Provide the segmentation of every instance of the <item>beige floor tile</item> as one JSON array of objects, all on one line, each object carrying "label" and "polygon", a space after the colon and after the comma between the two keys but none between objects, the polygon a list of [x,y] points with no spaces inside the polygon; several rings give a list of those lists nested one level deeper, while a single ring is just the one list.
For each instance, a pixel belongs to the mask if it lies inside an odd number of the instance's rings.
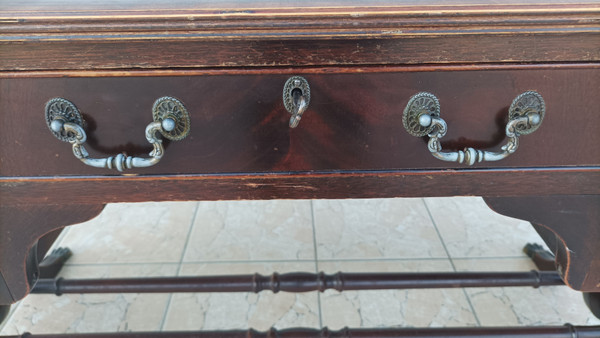
[{"label": "beige floor tile", "polygon": [[[460,289],[433,289],[429,290],[388,290],[346,291],[341,293],[334,290],[328,290],[321,297],[321,304],[323,325],[333,329],[339,329],[345,327],[409,327],[476,326],[477,322],[471,310],[464,292]],[[415,272],[438,271],[452,271],[452,266],[448,260],[422,260],[408,261],[355,261],[319,262],[319,269],[328,273],[333,273],[337,271],[354,272]]]},{"label": "beige floor tile", "polygon": [[[218,274],[239,274],[302,271],[315,272],[312,221],[314,211],[318,249],[319,269],[328,273],[360,271],[453,271],[422,199],[391,199],[383,200],[232,202],[112,204],[95,220],[69,228],[59,244],[72,248],[75,253],[62,273],[67,277],[174,276],[183,253],[190,224],[194,224],[181,275]],[[578,325],[600,325],[584,304],[580,293],[565,287],[544,287],[539,289],[525,288],[466,289],[467,298],[463,289],[354,291],[340,292],[329,290],[319,296],[316,292],[297,294],[280,293],[188,294],[69,295],[61,296],[30,295],[20,304],[0,334],[57,332],[144,331],[160,329],[166,313],[163,330],[259,329],[297,327],[319,327],[319,309],[324,326],[334,329],[350,327],[412,326],[416,327],[471,326],[478,324],[469,304],[470,300],[482,325],[560,325],[566,322]],[[500,216],[489,210],[479,198],[433,198],[425,200],[453,257],[453,264],[461,271],[527,271],[535,268],[529,259],[519,255],[525,242],[542,242],[528,223]],[[114,262],[175,262],[171,264],[110,264]],[[290,260],[279,262],[224,262],[238,260]],[[441,259],[397,260],[392,258],[440,258]],[[197,205],[197,219],[192,220]]]},{"label": "beige floor tile", "polygon": [[[561,325],[567,323],[575,325],[600,325],[600,320],[593,316],[583,301],[581,293],[564,286],[552,286],[535,289],[531,287],[473,288],[467,289],[467,293],[482,325],[487,326],[540,325]],[[472,259],[470,260],[455,260],[454,263],[458,271],[529,271],[536,268],[530,259]]]},{"label": "beige floor tile", "polygon": [[310,205],[310,201],[273,200],[275,201],[240,201],[218,202],[200,202],[196,219],[184,260],[186,262],[237,260],[281,260],[314,259],[313,231]]},{"label": "beige floor tile", "polygon": [[[169,294],[88,294],[84,295],[68,294],[59,297],[52,295],[30,295],[20,302],[14,313],[9,319],[0,334],[21,334],[25,332],[38,333],[72,333],[95,332],[138,331],[158,330],[166,309]],[[177,264],[141,264],[137,265],[120,265],[68,266],[63,268],[60,275],[66,278],[109,278],[143,276],[170,276],[175,274],[177,270]]]},{"label": "beige floor tile", "polygon": [[491,272],[498,271],[526,271],[537,270],[537,268],[531,259],[524,254],[522,257],[491,258],[453,259],[453,262],[457,271],[487,271]]},{"label": "beige floor tile", "polygon": [[314,212],[318,259],[353,259],[376,258],[447,258],[442,244],[424,206],[422,199],[402,198],[404,199],[367,199],[345,200],[322,200],[314,201]]},{"label": "beige floor tile", "polygon": [[501,257],[508,256],[517,257],[521,255],[523,246],[530,241],[542,244],[543,241],[528,222],[500,215],[490,210],[480,197],[454,197],[452,198],[424,198],[426,203],[451,257]]},{"label": "beige floor tile", "polygon": [[[281,292],[275,294],[270,291],[264,291],[258,294],[250,293],[217,293],[175,294],[172,298],[164,329],[169,330],[196,330],[241,329],[253,328],[260,330],[268,330],[271,326],[279,329],[290,327],[319,327],[318,300],[316,292],[302,293],[296,294]],[[315,272],[315,263],[290,262],[286,263],[250,263],[222,264],[218,263],[204,264],[184,264],[181,275],[196,275],[251,274],[255,273],[268,274],[275,272],[285,273],[294,271]]]},{"label": "beige floor tile", "polygon": [[181,258],[186,239],[197,204],[196,202],[165,202],[161,203],[147,203],[109,204],[97,218],[79,225],[72,226],[61,242],[61,246],[67,246],[74,252],[69,261],[70,264],[78,264],[132,262],[179,262]]}]

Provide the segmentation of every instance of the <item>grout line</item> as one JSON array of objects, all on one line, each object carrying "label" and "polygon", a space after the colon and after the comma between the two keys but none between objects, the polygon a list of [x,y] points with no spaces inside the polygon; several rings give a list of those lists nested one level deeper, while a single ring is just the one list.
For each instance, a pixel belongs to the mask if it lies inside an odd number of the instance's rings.
[{"label": "grout line", "polygon": [[515,259],[531,260],[532,259],[524,255],[519,255],[521,256],[499,256],[471,257],[455,257],[452,259],[457,260],[490,260]]},{"label": "grout line", "polygon": [[168,298],[164,313],[163,312],[163,317],[160,324],[159,331],[163,331],[167,316],[170,310],[172,298],[173,294],[172,293],[168,295]]},{"label": "grout line", "polygon": [[[422,197],[422,201],[424,205],[438,236],[447,255],[450,263],[454,272],[457,272],[455,265],[441,234],[438,228],[434,218],[427,204]],[[462,290],[478,326],[481,327],[481,323],[473,306],[471,300],[466,291],[463,287]]]},{"label": "grout line", "polygon": [[314,259],[299,259],[295,260],[293,259],[275,260],[277,259],[271,260],[268,259],[264,260],[234,260],[212,261],[188,261],[182,264],[237,264],[260,263],[310,263],[314,262]]},{"label": "grout line", "polygon": [[317,273],[319,272],[318,261],[319,263],[317,245],[316,233],[315,218],[314,211],[313,200],[310,201],[311,211],[311,219],[313,243],[314,256],[315,268]]},{"label": "grout line", "polygon": [[91,263],[73,263],[71,264],[67,263],[62,266],[65,267],[88,267],[92,266],[96,267],[103,266],[128,266],[151,265],[179,265],[179,262],[127,262],[105,263],[95,263],[89,262]]},{"label": "grout line", "polygon": [[[316,231],[315,218],[313,200],[310,201],[311,211],[311,215],[313,239],[314,256],[315,268],[315,273],[319,273],[319,265],[317,245],[316,235]],[[319,328],[322,329],[323,327],[322,313],[321,298],[321,292],[317,292],[317,297],[319,324]]]},{"label": "grout line", "polygon": [[179,261],[180,267],[178,272],[178,276],[181,270],[181,265],[183,262],[188,246],[189,246],[191,234],[193,230],[195,221],[197,217],[199,209],[199,206],[200,202],[197,202],[196,208],[195,208],[193,216],[191,220],[191,223],[187,234],[186,239],[182,253]]},{"label": "grout line", "polygon": [[456,268],[453,261],[448,249],[439,230],[435,221],[424,199],[421,199],[424,205],[430,219],[432,223],[440,241],[447,256],[447,258],[451,265],[454,272],[456,272]]},{"label": "grout line", "polygon": [[[200,202],[196,202],[196,207],[193,214],[187,234],[186,240],[184,245],[180,259],[178,265],[177,274],[175,275],[180,276],[182,268],[183,259],[184,259],[187,248],[190,241],[190,237],[193,230],[195,221],[198,213],[199,207]],[[168,299],[160,326],[160,331],[163,331],[167,316],[170,310],[173,294],[169,293]]]},{"label": "grout line", "polygon": [[384,262],[405,261],[438,261],[442,260],[446,261],[449,259],[446,257],[415,257],[413,258],[346,258],[320,259],[319,262]]},{"label": "grout line", "polygon": [[[318,259],[318,262],[371,262],[418,261],[448,261],[448,257],[425,257],[395,258],[332,258]],[[311,263],[316,261],[312,259],[285,260],[267,259],[265,260],[238,260],[208,261],[189,261],[181,264],[236,264],[259,263]],[[150,265],[179,265],[179,262],[128,262],[106,263],[67,263],[63,266],[68,267],[79,267],[102,266],[127,266]],[[484,257],[454,257],[452,261],[461,260],[471,260],[475,261],[479,260],[483,261],[488,260],[513,260],[515,259],[530,260],[530,258],[525,256],[488,256]]]},{"label": "grout line", "polygon": [[92,263],[85,263],[65,264],[65,266],[77,267],[80,266],[86,267],[87,266],[127,266],[150,265],[173,265],[206,264],[237,264],[260,263],[311,263],[315,260],[302,259],[300,260],[236,260],[228,261],[230,260],[218,261],[199,261],[177,262],[130,262],[108,263],[100,263],[96,264]]}]

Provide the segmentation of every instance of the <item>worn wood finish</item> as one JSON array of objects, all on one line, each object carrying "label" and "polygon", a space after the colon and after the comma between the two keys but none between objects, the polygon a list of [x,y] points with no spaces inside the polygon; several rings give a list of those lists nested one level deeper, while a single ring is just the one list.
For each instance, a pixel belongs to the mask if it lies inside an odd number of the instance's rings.
[{"label": "worn wood finish", "polygon": [[327,3],[269,2],[241,4],[204,2],[200,3],[155,1],[134,5],[88,5],[73,1],[47,1],[5,6],[0,13],[0,70],[96,69],[281,66],[445,63],[600,61],[600,4],[594,2],[582,3],[559,1],[542,6],[514,1],[485,5],[443,1],[431,1],[425,4],[414,1],[394,2],[373,2],[370,7],[339,2]]},{"label": "worn wood finish", "polygon": [[[440,100],[443,119],[448,123],[448,134],[441,140],[445,150],[460,150],[467,146],[496,151],[506,142],[505,131],[508,107],[517,95],[527,90],[538,90],[546,100],[547,112],[539,131],[522,137],[518,151],[502,161],[477,163],[475,167],[486,168],[569,166],[600,166],[600,135],[595,131],[600,123],[600,115],[585,113],[600,105],[600,66],[588,66],[581,68],[553,69],[533,68],[472,70],[389,72],[383,73],[381,67],[363,68],[361,73],[329,73],[327,68],[316,74],[303,74],[311,85],[311,102],[298,128],[288,128],[289,115],[283,106],[281,91],[287,78],[297,73],[269,74],[186,76],[136,77],[131,73],[129,77],[43,78],[12,77],[0,79],[0,94],[6,114],[0,115],[0,123],[5,129],[0,135],[0,141],[8,146],[0,148],[0,176],[115,175],[116,171],[87,167],[74,157],[69,144],[57,140],[49,131],[44,118],[44,104],[53,97],[62,97],[71,101],[80,109],[87,123],[88,140],[86,147],[93,157],[113,156],[124,151],[133,156],[145,156],[151,149],[144,136],[144,128],[151,120],[151,108],[154,100],[165,95],[177,97],[185,104],[192,118],[191,134],[182,141],[166,143],[166,155],[155,167],[127,171],[134,174],[177,174],[346,170],[377,170],[435,168],[463,168],[467,166],[435,159],[427,150],[426,139],[410,136],[402,125],[402,112],[411,96],[421,91],[433,92]],[[465,90],[462,84],[468,84],[470,90]]]},{"label": "worn wood finish", "polygon": [[29,293],[31,286],[37,279],[37,249],[35,244],[41,237],[65,226],[83,222],[96,216],[104,209],[104,204],[90,205],[54,205],[49,200],[47,205],[25,206],[10,206],[0,203],[0,304],[10,304],[22,298]]},{"label": "worn wood finish", "polygon": [[388,37],[351,39],[335,39],[329,35],[320,39],[298,40],[294,38],[283,39],[276,36],[269,40],[230,37],[231,41],[211,40],[207,41],[181,40],[153,40],[129,39],[98,42],[85,40],[75,44],[71,41],[47,41],[43,43],[26,41],[0,42],[0,64],[4,70],[97,69],[147,69],[203,67],[240,67],[342,65],[448,63],[507,62],[563,62],[600,61],[600,51],[588,48],[600,45],[600,35],[586,31],[555,36],[530,33],[536,41],[536,48],[531,48],[532,36],[514,36],[510,34],[496,34],[457,36],[410,36],[393,39]]},{"label": "worn wood finish", "polygon": [[0,72],[0,78],[78,78],[127,77],[154,77],[177,76],[252,75],[283,75],[296,74],[305,76],[309,74],[341,74],[364,73],[388,73],[437,72],[476,71],[503,70],[552,70],[585,69],[600,68],[600,62],[590,62],[584,63],[578,62],[576,63],[545,63],[537,64],[509,63],[497,64],[493,63],[471,64],[437,64],[413,65],[355,66],[300,67],[238,68],[206,68],[184,69],[164,69],[142,70],[138,69],[116,70],[48,70],[20,72],[16,71],[6,71]]},{"label": "worn wood finish", "polygon": [[510,198],[504,197],[484,198],[487,204],[496,212],[508,216],[530,221],[553,232],[556,237],[556,246],[552,248],[556,257],[557,269],[562,276],[566,284],[577,290],[597,292],[600,288],[600,226],[600,195],[578,195],[515,197]]},{"label": "worn wood finish", "polygon": [[7,2],[2,8],[7,12],[26,13],[32,16],[44,17],[52,14],[56,16],[83,16],[90,13],[100,16],[111,15],[115,16],[133,12],[142,12],[142,15],[161,15],[165,9],[176,13],[182,11],[205,11],[215,15],[228,16],[251,15],[257,13],[277,13],[302,9],[302,12],[326,12],[334,7],[337,11],[360,12],[367,8],[374,10],[397,7],[410,8],[419,12],[430,12],[435,9],[477,8],[492,11],[504,8],[521,8],[540,9],[538,5],[544,5],[544,8],[572,8],[597,6],[597,1],[591,0],[584,1],[578,0],[497,0],[492,3],[483,5],[481,0],[373,0],[366,2],[362,0],[309,0],[305,1],[283,0],[261,0],[257,1],[239,0],[198,0],[191,3],[185,0],[163,0],[103,2],[84,2],[72,0],[24,0],[16,2]]},{"label": "worn wood finish", "polygon": [[535,194],[543,195],[570,194],[600,194],[600,168],[544,168],[493,170],[422,170],[379,172],[341,172],[222,175],[128,176],[99,177],[0,179],[0,205],[43,204],[51,197],[60,198],[61,203],[102,203],[158,201],[214,200],[359,198],[410,197],[473,195],[486,196],[519,196]]}]

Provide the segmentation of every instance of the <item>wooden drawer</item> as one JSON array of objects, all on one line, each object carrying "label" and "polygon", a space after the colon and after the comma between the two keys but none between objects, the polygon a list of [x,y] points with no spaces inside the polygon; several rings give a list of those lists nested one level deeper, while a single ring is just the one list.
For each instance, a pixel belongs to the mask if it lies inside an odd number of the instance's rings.
[{"label": "wooden drawer", "polygon": [[[599,105],[600,66],[570,65],[562,67],[549,66],[445,67],[363,68],[359,69],[311,69],[302,71],[270,70],[257,71],[167,72],[143,73],[144,76],[124,77],[107,73],[100,77],[55,77],[33,78],[7,77],[0,80],[4,110],[12,113],[2,115],[2,144],[11,145],[0,149],[0,176],[115,175],[120,174],[115,170],[87,167],[73,156],[70,145],[54,138],[48,129],[44,117],[44,104],[53,97],[67,98],[78,107],[87,123],[88,142],[86,146],[92,157],[107,157],[123,152],[136,156],[145,156],[152,149],[144,137],[144,128],[152,120],[151,111],[153,101],[162,96],[174,96],[184,103],[191,115],[191,133],[185,140],[166,143],[166,155],[155,167],[128,170],[123,173],[148,174],[260,173],[269,172],[342,171],[467,168],[464,164],[439,161],[427,151],[426,139],[408,135],[402,124],[402,112],[410,97],[420,91],[430,91],[440,99],[441,117],[448,123],[448,133],[442,140],[443,149],[460,150],[467,146],[487,150],[498,150],[506,142],[505,129],[508,107],[516,96],[527,90],[537,90],[545,99],[547,110],[542,125],[534,134],[521,136],[521,144],[516,153],[501,161],[476,163],[478,168],[589,166],[600,165],[600,138],[596,130],[600,122],[599,114],[585,114],[588,110]],[[288,128],[289,115],[282,103],[282,88],[288,77],[298,74],[304,76],[311,86],[311,102],[298,128]]]}]

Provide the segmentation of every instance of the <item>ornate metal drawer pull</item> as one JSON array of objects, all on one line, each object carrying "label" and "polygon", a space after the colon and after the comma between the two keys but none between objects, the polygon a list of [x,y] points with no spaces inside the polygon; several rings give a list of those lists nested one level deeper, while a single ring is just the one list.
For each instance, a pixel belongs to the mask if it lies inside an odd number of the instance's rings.
[{"label": "ornate metal drawer pull", "polygon": [[421,137],[426,135],[430,137],[427,147],[433,156],[441,160],[472,165],[477,162],[486,161],[498,161],[515,152],[518,147],[519,136],[529,134],[537,130],[541,124],[545,114],[545,104],[541,95],[534,91],[528,91],[521,94],[514,99],[509,109],[509,119],[505,131],[509,141],[501,148],[502,152],[485,151],[467,147],[462,151],[446,152],[442,151],[440,140],[447,132],[446,122],[440,118],[440,105],[438,100],[433,94],[422,92],[411,97],[403,113],[403,124],[408,133],[414,136]]},{"label": "ornate metal drawer pull", "polygon": [[100,168],[116,169],[120,171],[138,167],[148,167],[157,164],[164,154],[162,139],[157,135],[157,131],[164,137],[174,141],[183,139],[188,135],[190,128],[190,118],[188,112],[180,101],[171,97],[162,97],[155,101],[152,111],[153,120],[145,129],[146,140],[153,145],[153,150],[149,153],[150,158],[131,157],[124,154],[120,154],[106,158],[91,158],[84,146],[87,136],[84,130],[84,121],[79,111],[73,103],[63,98],[54,98],[47,102],[45,110],[46,122],[54,136],[63,141],[71,143],[74,156],[87,165]]},{"label": "ornate metal drawer pull", "polygon": [[292,76],[286,82],[283,91],[283,100],[286,110],[293,116],[290,118],[289,125],[291,129],[297,127],[301,119],[302,115],[308,107],[310,100],[310,88],[307,80],[299,76]]}]

